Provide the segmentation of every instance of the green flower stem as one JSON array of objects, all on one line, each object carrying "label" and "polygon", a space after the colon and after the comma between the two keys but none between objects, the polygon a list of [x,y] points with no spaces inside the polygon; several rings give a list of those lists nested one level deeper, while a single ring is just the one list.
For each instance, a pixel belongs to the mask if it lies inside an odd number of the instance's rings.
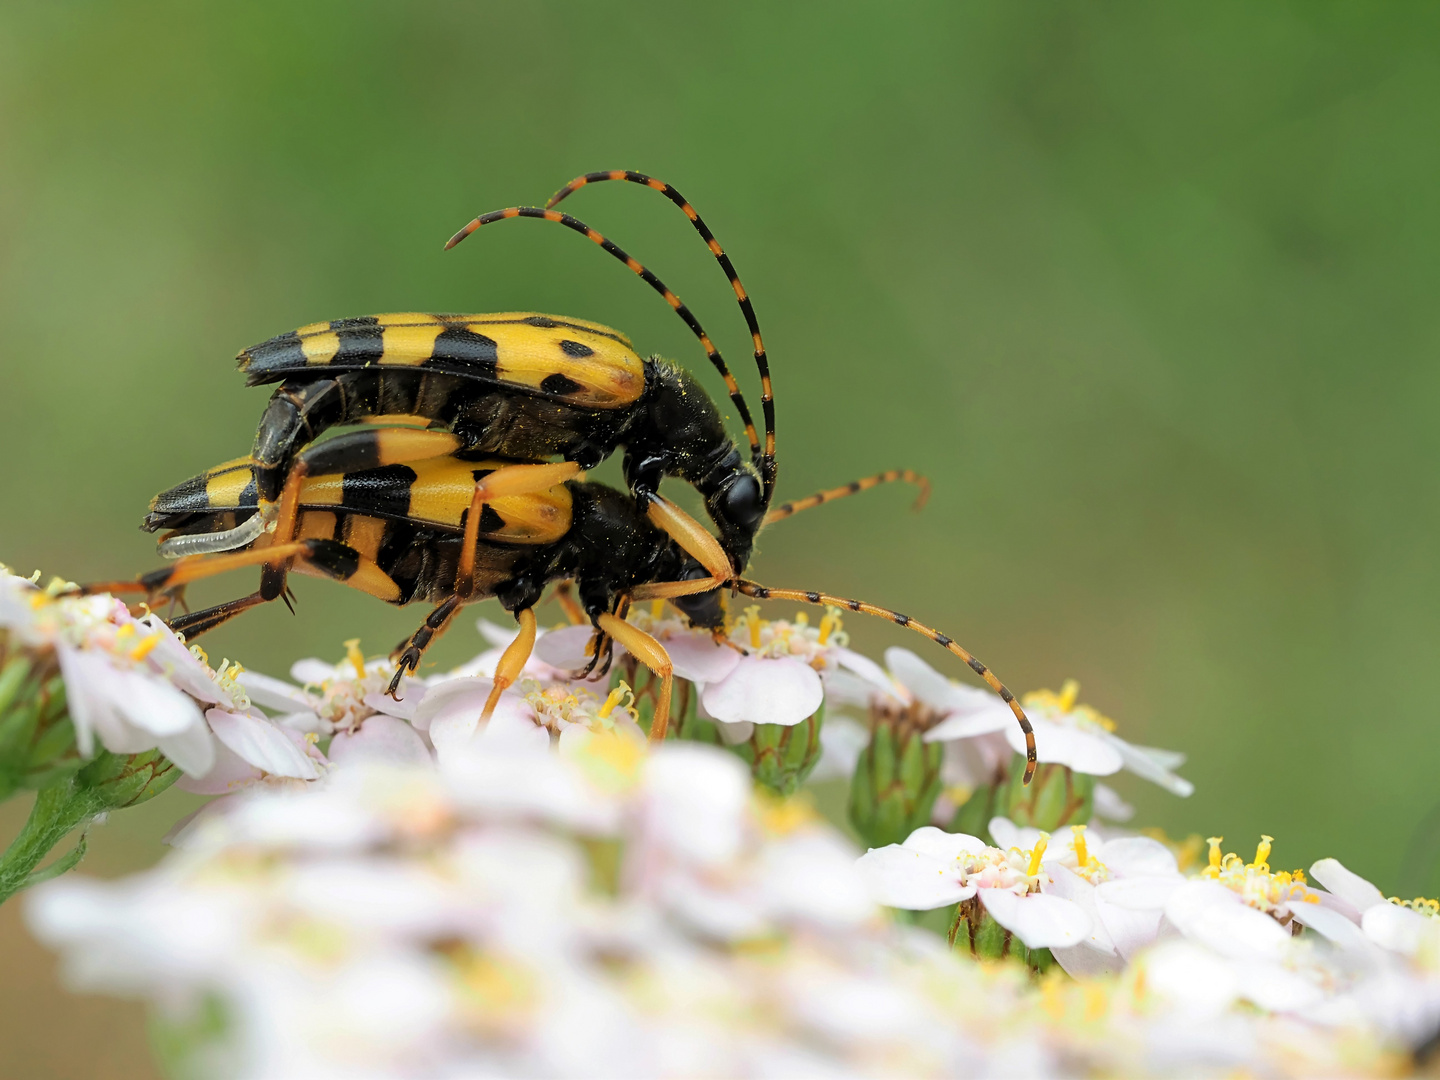
[{"label": "green flower stem", "polygon": [[85,849],[83,836],[73,851],[43,871],[35,872],[41,861],[69,832],[93,819],[97,814],[139,804],[167,789],[181,774],[171,762],[154,750],[124,757],[102,751],[73,777],[66,777],[40,789],[25,826],[0,859],[0,904],[21,889],[69,870],[80,861]]},{"label": "green flower stem", "polygon": [[101,790],[79,785],[72,781],[63,781],[39,791],[26,824],[0,859],[0,904],[32,882],[36,868],[46,856],[68,833],[106,809],[108,800]]}]

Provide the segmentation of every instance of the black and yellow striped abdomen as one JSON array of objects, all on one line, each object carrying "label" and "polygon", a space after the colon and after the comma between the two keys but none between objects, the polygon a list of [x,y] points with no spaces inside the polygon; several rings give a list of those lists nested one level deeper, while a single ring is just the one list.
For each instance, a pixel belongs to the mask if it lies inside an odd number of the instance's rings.
[{"label": "black and yellow striped abdomen", "polygon": [[572,405],[600,409],[617,409],[638,401],[645,388],[644,364],[623,334],[598,324],[572,318],[522,312],[477,315],[405,313],[361,317],[311,324],[241,351],[236,361],[252,386],[305,375],[376,367],[417,369],[478,380],[564,401]]},{"label": "black and yellow striped abdomen", "polygon": [[[307,476],[301,486],[299,504],[302,512],[337,512],[398,520],[458,534],[463,531],[477,480],[512,462],[507,459],[464,461],[449,456],[401,464]],[[191,524],[221,528],[216,513],[258,509],[253,460],[246,458],[224,463],[161,494],[153,499],[145,525],[148,530],[180,528],[189,533]],[[497,497],[483,506],[479,534],[488,541],[530,545],[552,543],[567,535],[572,523],[572,495],[563,484],[535,494]]]}]

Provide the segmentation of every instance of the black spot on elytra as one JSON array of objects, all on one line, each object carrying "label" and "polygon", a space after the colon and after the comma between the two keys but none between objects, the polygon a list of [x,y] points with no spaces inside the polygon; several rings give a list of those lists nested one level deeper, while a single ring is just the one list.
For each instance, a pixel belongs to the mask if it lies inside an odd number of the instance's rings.
[{"label": "black spot on elytra", "polygon": [[568,356],[576,358],[582,358],[589,357],[594,355],[594,350],[582,343],[567,339],[559,343],[562,351]]},{"label": "black spot on elytra", "polygon": [[557,325],[554,320],[544,316],[530,316],[523,320],[524,323],[539,328],[552,328]]},{"label": "black spot on elytra", "polygon": [[427,366],[436,366],[451,370],[462,370],[467,374],[495,377],[498,354],[495,339],[460,326],[451,326],[437,335],[430,359],[426,362]]},{"label": "black spot on elytra", "polygon": [[584,389],[581,384],[560,373],[555,373],[546,377],[540,384],[543,392],[561,396],[573,394]]},{"label": "black spot on elytra", "polygon": [[504,528],[506,524],[505,520],[488,504],[483,504],[479,524],[479,531],[483,534],[496,532]]}]

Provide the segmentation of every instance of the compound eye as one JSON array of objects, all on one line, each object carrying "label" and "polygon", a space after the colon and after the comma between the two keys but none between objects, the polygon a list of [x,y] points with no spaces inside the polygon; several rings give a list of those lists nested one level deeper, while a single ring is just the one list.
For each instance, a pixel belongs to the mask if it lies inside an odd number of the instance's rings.
[{"label": "compound eye", "polygon": [[759,524],[765,510],[759,481],[753,476],[747,473],[740,476],[726,491],[722,497],[723,507],[723,515],[727,520],[748,531],[753,531]]}]

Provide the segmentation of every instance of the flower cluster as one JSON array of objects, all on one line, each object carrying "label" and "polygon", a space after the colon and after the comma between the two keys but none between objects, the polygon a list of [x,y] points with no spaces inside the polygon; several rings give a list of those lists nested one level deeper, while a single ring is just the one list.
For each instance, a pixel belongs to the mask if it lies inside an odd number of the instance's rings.
[{"label": "flower cluster", "polygon": [[[62,951],[72,985],[148,997],[173,1072],[243,1076],[830,1075],[1396,1073],[1440,1033],[1440,902],[1389,898],[1331,858],[1304,871],[1273,869],[1269,835],[1248,861],[1215,838],[1181,845],[1124,827],[1132,811],[1099,780],[1125,770],[1184,797],[1183,754],[1128,743],[1070,684],[1024,696],[1041,767],[1027,788],[1014,716],[994,695],[950,681],[906,648],[888,649],[882,666],[850,649],[839,612],[771,621],[749,607],[717,634],[694,631],[660,602],[629,615],[671,655],[675,678],[669,739],[648,741],[656,680],[617,644],[607,674],[584,676],[596,643],[588,625],[542,631],[518,681],[495,692],[494,669],[514,632],[481,621],[488,648],[459,669],[406,677],[387,695],[394,668],[348,641],[339,662],[300,660],[285,680],[210,661],[145,610],[0,577],[0,776],[21,776],[46,799],[58,742],[74,796],[47,826],[51,840],[110,805],[77,796],[138,768],[183,770],[185,788],[219,797],[173,833],[174,851],[153,871],[111,884],[70,877],[38,886],[26,909],[36,934]],[[869,849],[856,850],[800,787],[808,780],[849,778],[848,823]],[[81,850],[44,872],[0,870],[0,896],[72,865]],[[6,761],[16,715],[29,724],[23,769]]]}]

